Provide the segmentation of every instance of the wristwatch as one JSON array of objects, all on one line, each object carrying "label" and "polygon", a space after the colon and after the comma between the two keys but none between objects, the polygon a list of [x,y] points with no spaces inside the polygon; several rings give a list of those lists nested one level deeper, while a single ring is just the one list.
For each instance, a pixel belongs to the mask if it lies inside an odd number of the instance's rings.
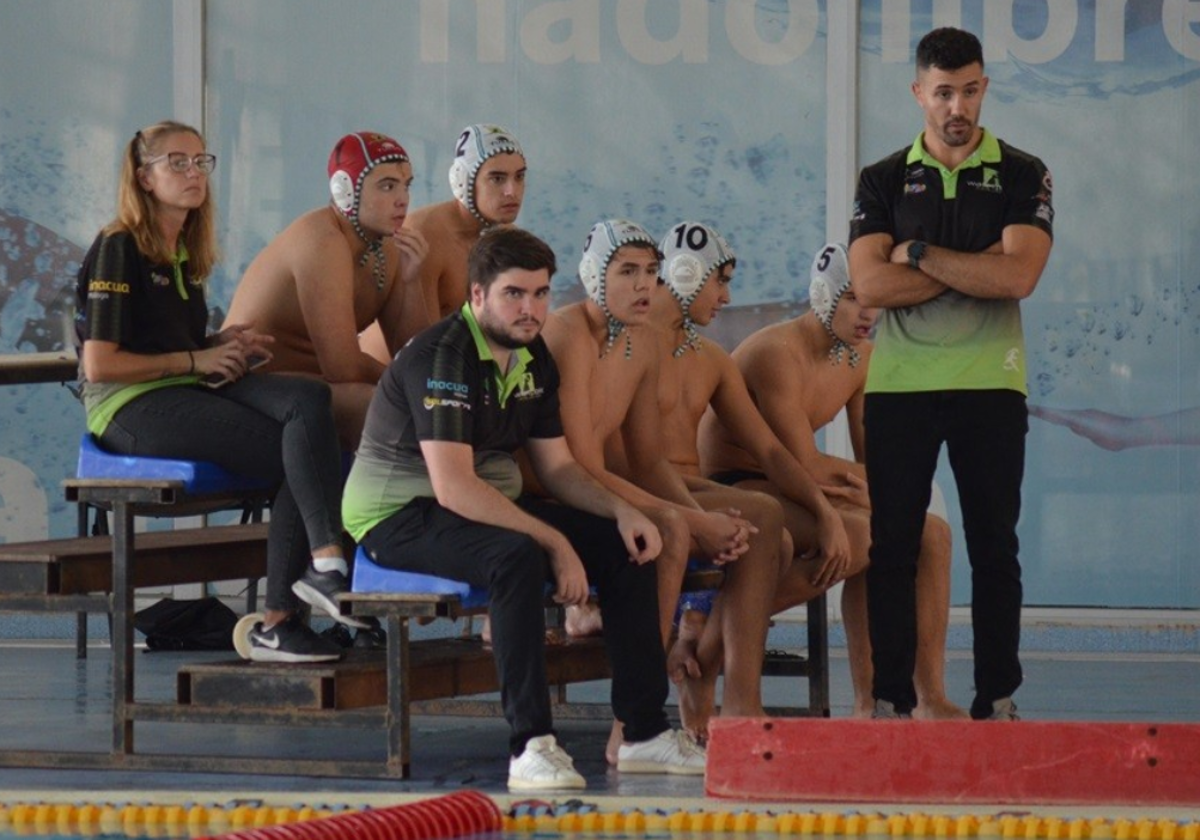
[{"label": "wristwatch", "polygon": [[919,263],[924,256],[927,248],[926,242],[919,240],[912,240],[907,247],[907,256],[909,266],[915,269],[920,269]]}]

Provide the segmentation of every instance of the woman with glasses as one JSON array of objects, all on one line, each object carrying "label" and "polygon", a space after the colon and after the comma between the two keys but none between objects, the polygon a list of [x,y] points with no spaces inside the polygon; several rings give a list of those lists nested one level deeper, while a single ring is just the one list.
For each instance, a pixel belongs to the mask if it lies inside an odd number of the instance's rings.
[{"label": "woman with glasses", "polygon": [[265,661],[325,661],[340,658],[341,648],[316,634],[297,616],[303,598],[339,618],[334,596],[347,586],[340,511],[341,466],[327,386],[321,382],[264,374],[246,375],[259,359],[270,359],[271,337],[256,332],[252,324],[236,324],[209,335],[205,284],[217,257],[213,199],[207,178],[217,163],[194,128],[168,120],[140,130],[126,146],[120,180],[116,218],[100,232],[80,267],[77,284],[77,329],[82,347],[82,392],[88,428],[103,448],[115,453],[213,462],[230,471],[278,484],[269,527],[266,614],[249,636],[250,659]]}]

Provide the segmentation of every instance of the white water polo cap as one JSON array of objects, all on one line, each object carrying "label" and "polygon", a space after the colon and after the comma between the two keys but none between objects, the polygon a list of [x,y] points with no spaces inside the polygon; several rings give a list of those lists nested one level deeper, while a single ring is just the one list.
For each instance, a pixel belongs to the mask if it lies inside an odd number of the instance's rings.
[{"label": "white water polo cap", "polygon": [[455,146],[455,156],[449,171],[449,181],[453,196],[486,226],[493,223],[478,212],[475,197],[475,185],[480,168],[489,158],[506,153],[516,154],[524,158],[524,153],[518,141],[505,128],[490,124],[477,124],[466,127],[460,134]]},{"label": "white water polo cap", "polygon": [[722,235],[712,227],[693,221],[684,221],[672,227],[659,246],[664,258],[662,273],[668,287],[681,305],[683,313],[683,324],[686,340],[674,353],[678,357],[688,346],[698,350],[700,339],[690,315],[690,306],[713,271],[728,265],[736,265],[736,255]]},{"label": "white water polo cap", "polygon": [[845,355],[849,355],[849,363],[852,367],[857,365],[859,358],[858,351],[838,337],[833,328],[834,315],[841,299],[850,287],[848,257],[845,247],[839,243],[831,243],[824,246],[814,258],[810,272],[809,300],[813,312],[833,339],[833,345],[830,351],[830,359],[835,364],[839,363]]},{"label": "white water polo cap", "polygon": [[[606,354],[626,325],[612,316],[607,304],[605,278],[608,265],[620,247],[633,244],[643,245],[658,252],[658,245],[652,236],[637,223],[623,219],[609,219],[595,224],[591,229],[584,244],[578,274],[588,296],[602,311],[608,319],[608,340],[605,350]],[[627,334],[626,347],[626,357],[632,354],[631,343]]]}]

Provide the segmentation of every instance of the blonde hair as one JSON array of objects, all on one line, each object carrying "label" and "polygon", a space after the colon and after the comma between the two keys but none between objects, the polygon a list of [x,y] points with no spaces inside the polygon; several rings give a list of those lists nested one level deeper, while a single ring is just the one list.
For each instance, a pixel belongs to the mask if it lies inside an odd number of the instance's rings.
[{"label": "blonde hair", "polygon": [[[138,171],[156,155],[163,139],[179,133],[191,133],[203,142],[203,136],[194,127],[168,119],[139,130],[126,146],[119,181],[117,216],[105,229],[106,233],[126,232],[132,235],[140,251],[148,257],[161,263],[170,263],[176,255],[176,243],[164,241],[157,223],[158,203],[154,196],[144,190],[138,180]],[[219,256],[215,232],[215,205],[210,187],[201,206],[189,212],[182,230],[182,241],[188,252],[188,266],[194,277],[203,280],[209,276]]]}]

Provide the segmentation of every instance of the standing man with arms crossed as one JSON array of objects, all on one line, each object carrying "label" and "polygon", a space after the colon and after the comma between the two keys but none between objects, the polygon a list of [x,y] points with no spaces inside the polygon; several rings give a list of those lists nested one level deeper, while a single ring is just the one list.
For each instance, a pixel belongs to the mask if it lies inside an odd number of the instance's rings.
[{"label": "standing man with arms crossed", "polygon": [[1027,428],[1026,373],[1019,301],[1033,293],[1050,254],[1053,216],[1051,176],[1042,161],[995,138],[978,123],[987,84],[980,42],[972,33],[947,27],[929,32],[918,44],[912,92],[924,115],[924,130],[911,145],[862,170],[851,223],[850,268],[860,303],[884,309],[867,378],[864,413],[867,467],[872,508],[868,603],[874,669],[875,717],[908,717],[916,702],[913,677],[917,641],[915,579],[922,532],[940,449],[946,444],[958,489],[971,568],[976,696],[970,710],[973,719],[1017,719],[1012,696],[1023,679],[1018,655],[1022,596],[1017,533]]},{"label": "standing man with arms crossed", "polygon": [[[436,323],[401,351],[383,376],[369,411],[361,445],[345,489],[343,507],[347,529],[379,565],[451,578],[488,588],[493,647],[505,716],[511,726],[509,785],[514,790],[581,788],[586,784],[554,737],[545,669],[544,585],[552,580],[558,603],[579,604],[587,600],[589,583],[597,588],[606,626],[604,637],[613,668],[612,711],[624,725],[624,741],[617,753],[621,772],[703,774],[705,754],[681,733],[670,729],[663,708],[667,695],[665,656],[659,637],[654,560],[661,548],[658,531],[645,516],[598,484],[571,455],[559,415],[558,370],[539,332],[547,316],[555,257],[548,245],[525,231],[507,228],[489,232],[477,242],[469,258],[469,299],[457,313]],[[524,495],[514,451],[524,446],[540,485],[559,502]]]},{"label": "standing man with arms crossed", "polygon": [[333,149],[328,162],[331,202],[298,218],[264,248],[249,265],[234,295],[225,324],[251,322],[275,339],[269,371],[307,374],[325,380],[332,389],[334,415],[343,452],[355,451],[369,401],[385,365],[358,349],[357,333],[378,319],[386,326],[386,344],[393,352],[429,323],[417,272],[427,250],[424,238],[405,223],[413,174],[407,153],[395,140],[375,132],[358,132],[344,136]]}]

